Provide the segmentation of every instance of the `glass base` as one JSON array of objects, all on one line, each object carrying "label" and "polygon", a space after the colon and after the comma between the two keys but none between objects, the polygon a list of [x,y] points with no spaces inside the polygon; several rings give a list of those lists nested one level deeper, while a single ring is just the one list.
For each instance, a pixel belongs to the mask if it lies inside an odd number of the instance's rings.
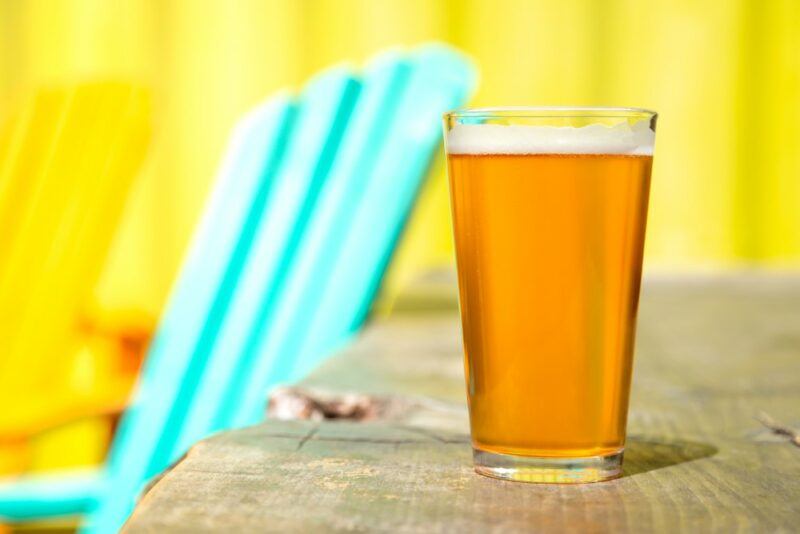
[{"label": "glass base", "polygon": [[622,473],[623,450],[611,455],[575,458],[527,457],[488,452],[473,448],[474,466],[476,472],[485,476],[506,480],[533,483],[547,483],[570,484],[599,482],[619,477]]}]

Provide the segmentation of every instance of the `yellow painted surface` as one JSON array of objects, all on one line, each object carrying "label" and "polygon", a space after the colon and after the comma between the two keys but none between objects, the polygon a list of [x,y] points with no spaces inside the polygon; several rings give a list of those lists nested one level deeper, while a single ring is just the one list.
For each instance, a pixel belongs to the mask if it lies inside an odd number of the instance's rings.
[{"label": "yellow painted surface", "polygon": [[36,435],[30,442],[29,471],[35,472],[92,466],[102,462],[105,457],[112,430],[110,418],[90,417],[83,417],[63,425],[50,428]]},{"label": "yellow painted surface", "polygon": [[[75,426],[69,422],[78,417],[119,411],[127,399],[134,373],[120,373],[107,368],[123,355],[116,342],[90,339],[88,328],[96,328],[86,313],[120,220],[124,203],[150,142],[150,93],[132,84],[112,81],[46,86],[12,108],[0,137],[0,223],[4,231],[0,246],[0,406],[13,408],[0,410],[0,448],[17,447],[21,440],[28,440],[35,451],[25,453],[27,467],[35,467],[48,452],[61,451],[43,464],[53,466],[96,461],[107,444],[108,421],[94,420]],[[30,436],[57,425],[64,429],[34,439]],[[66,446],[72,435],[75,446]]]},{"label": "yellow painted surface", "polygon": [[[359,61],[386,47],[440,40],[455,44],[474,58],[483,76],[473,105],[552,104],[645,106],[661,111],[647,252],[648,265],[659,267],[730,266],[738,263],[797,264],[800,257],[797,181],[800,166],[793,143],[797,133],[800,17],[796,1],[782,0],[764,3],[753,0],[654,1],[616,0],[305,0],[242,0],[234,6],[223,0],[53,0],[49,2],[8,2],[0,5],[3,82],[6,89],[42,80],[113,74],[127,76],[155,89],[156,135],[152,154],[135,192],[97,295],[99,309],[134,308],[157,316],[173,280],[214,175],[230,128],[243,111],[282,86],[294,86],[322,67],[348,59]],[[427,206],[419,210],[399,265],[394,266],[390,286],[413,277],[419,269],[451,261],[448,210],[441,179]]]},{"label": "yellow painted surface", "polygon": [[[140,329],[142,324],[154,324],[168,293],[214,177],[230,129],[243,112],[281,87],[294,87],[321,68],[350,58],[359,63],[383,48],[439,40],[453,44],[474,58],[482,76],[471,105],[621,105],[653,108],[661,112],[658,128],[646,263],[651,268],[757,265],[796,266],[800,263],[800,29],[800,5],[794,0],[651,0],[237,0],[66,0],[30,1],[0,1],[0,93],[25,94],[46,83],[105,78],[125,79],[153,90],[154,136],[148,156],[119,224],[96,230],[80,223],[104,215],[95,211],[84,218],[59,206],[61,196],[40,186],[51,165],[73,165],[88,172],[96,163],[82,158],[78,149],[53,150],[56,127],[79,129],[66,116],[53,120],[72,94],[42,93],[19,109],[11,109],[8,98],[0,98],[0,115],[8,126],[0,131],[0,228],[26,229],[0,241],[0,314],[24,331],[12,350],[43,354],[78,354],[80,342],[63,338],[66,327],[57,317],[82,305],[90,322],[116,322],[111,330]],[[392,295],[422,270],[453,261],[446,184],[439,159],[420,199],[386,283],[383,309],[391,309]],[[67,220],[79,235],[114,235],[114,242],[102,273],[82,271],[77,256],[60,255],[62,234],[48,234],[38,220],[41,213],[46,221]],[[69,357],[32,357],[19,389],[43,369],[50,369],[52,384],[75,363]],[[96,196],[113,193],[94,183],[77,192],[65,184],[62,195],[90,205]],[[45,317],[59,335],[45,340],[32,318]],[[33,283],[63,262],[63,278],[49,277],[50,285]],[[99,97],[86,117],[112,104]],[[19,124],[32,125],[41,135],[25,137]],[[75,254],[96,255],[101,251],[89,244]],[[5,357],[0,354],[0,370],[13,370]],[[28,181],[12,180],[19,172],[34,177]],[[91,287],[91,299],[76,297]]]}]

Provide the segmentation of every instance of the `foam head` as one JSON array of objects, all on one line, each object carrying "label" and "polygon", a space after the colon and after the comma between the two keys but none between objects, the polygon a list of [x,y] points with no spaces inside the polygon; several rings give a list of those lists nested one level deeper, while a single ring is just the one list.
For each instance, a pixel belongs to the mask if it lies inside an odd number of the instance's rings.
[{"label": "foam head", "polygon": [[448,133],[446,141],[448,153],[455,154],[601,154],[652,155],[655,135],[648,122],[644,120],[632,124],[622,123],[612,126],[596,124],[580,127],[568,127],[488,124],[455,124]]}]

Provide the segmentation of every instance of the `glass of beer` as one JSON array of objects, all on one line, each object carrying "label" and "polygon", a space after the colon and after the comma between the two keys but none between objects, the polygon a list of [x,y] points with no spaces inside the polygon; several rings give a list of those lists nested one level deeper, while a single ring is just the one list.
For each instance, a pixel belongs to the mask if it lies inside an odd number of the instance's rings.
[{"label": "glass of beer", "polygon": [[488,108],[456,111],[445,115],[445,136],[454,230],[465,357],[465,371],[475,468],[478,473],[502,479],[531,482],[574,483],[602,481],[620,476],[624,447],[656,117],[653,111],[628,108]]}]

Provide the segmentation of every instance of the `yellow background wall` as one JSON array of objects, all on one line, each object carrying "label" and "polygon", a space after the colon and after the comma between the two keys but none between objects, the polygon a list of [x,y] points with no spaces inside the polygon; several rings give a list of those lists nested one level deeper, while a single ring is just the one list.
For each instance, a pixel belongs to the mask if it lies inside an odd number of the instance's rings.
[{"label": "yellow background wall", "polygon": [[[360,61],[382,48],[436,39],[452,43],[474,57],[483,77],[473,105],[619,105],[649,107],[660,111],[647,254],[648,266],[690,268],[741,264],[796,265],[800,260],[800,3],[792,0],[189,0],[7,0],[0,3],[0,91],[6,93],[51,80],[104,76],[126,77],[154,88],[156,137],[141,179],[137,185],[97,297],[102,307],[143,309],[155,316],[162,305],[207,194],[231,126],[240,114],[280,87],[297,85],[320,68],[345,59]],[[445,181],[438,171],[424,193],[392,275],[396,286],[422,269],[451,261],[451,245]]]}]

